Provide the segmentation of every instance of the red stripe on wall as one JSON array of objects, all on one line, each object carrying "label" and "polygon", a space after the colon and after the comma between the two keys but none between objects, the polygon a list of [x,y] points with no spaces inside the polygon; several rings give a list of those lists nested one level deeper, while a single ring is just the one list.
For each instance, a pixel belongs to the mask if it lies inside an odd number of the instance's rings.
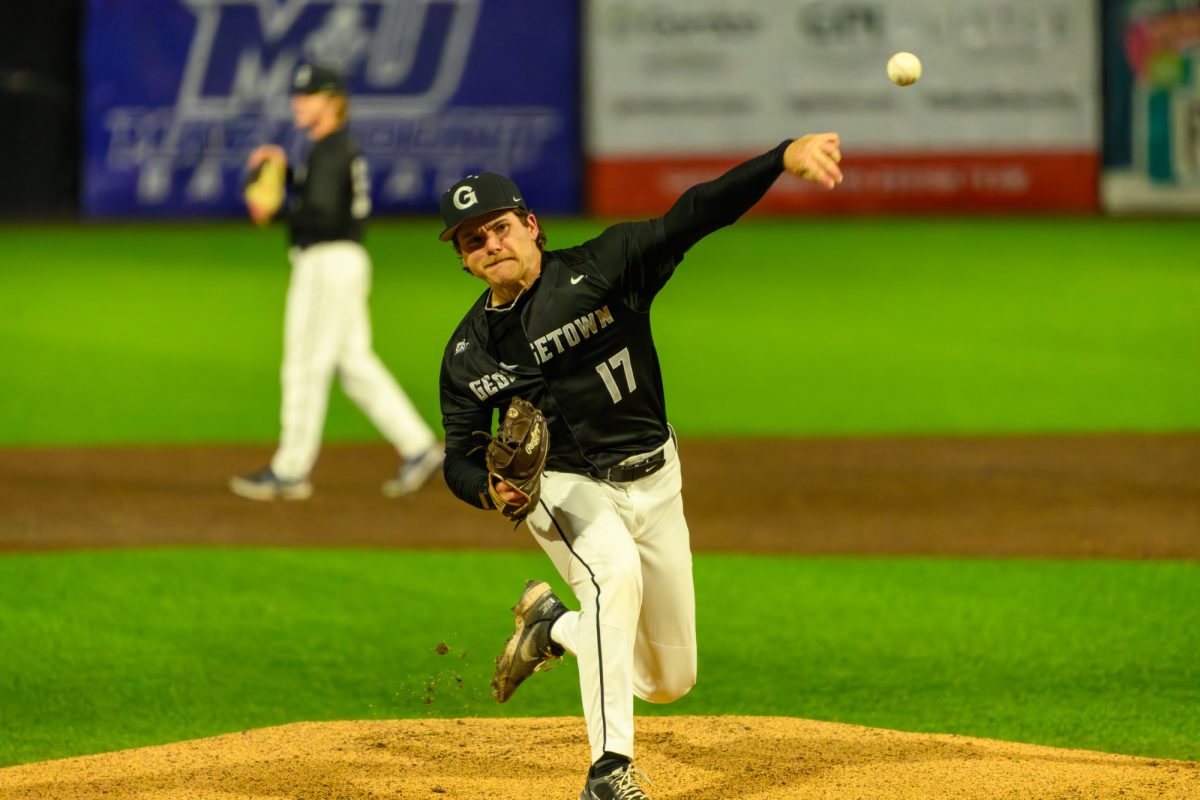
[{"label": "red stripe on wall", "polygon": [[[943,153],[899,155],[844,154],[844,182],[831,192],[811,182],[784,176],[755,208],[757,213],[822,212],[836,213],[1073,212],[1089,212],[1097,210],[1099,155],[1093,152]],[[716,177],[751,154],[740,157],[634,157],[593,159],[588,165],[590,211],[605,216],[657,215],[663,212],[690,186]]]}]

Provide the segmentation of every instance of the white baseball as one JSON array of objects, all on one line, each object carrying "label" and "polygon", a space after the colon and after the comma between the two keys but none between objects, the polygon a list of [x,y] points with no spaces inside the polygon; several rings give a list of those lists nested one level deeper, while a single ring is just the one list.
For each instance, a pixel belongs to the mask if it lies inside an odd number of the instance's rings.
[{"label": "white baseball", "polygon": [[917,82],[922,73],[922,64],[918,57],[912,52],[896,52],[888,61],[886,69],[889,79],[898,86],[907,86]]}]

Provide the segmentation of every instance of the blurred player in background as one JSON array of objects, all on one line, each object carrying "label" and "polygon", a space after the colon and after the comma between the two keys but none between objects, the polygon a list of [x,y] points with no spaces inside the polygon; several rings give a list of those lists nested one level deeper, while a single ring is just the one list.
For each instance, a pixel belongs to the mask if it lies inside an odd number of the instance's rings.
[{"label": "blurred player in background", "polygon": [[[277,209],[248,202],[250,216],[261,225],[272,218],[282,218],[289,225],[292,271],[287,299],[282,377],[281,440],[269,466],[253,474],[231,478],[230,487],[235,494],[254,500],[305,499],[313,493],[309,475],[319,449],[332,379],[336,371],[346,392],[401,455],[401,464],[396,475],[382,485],[385,496],[401,496],[418,490],[442,465],[443,451],[434,434],[373,350],[368,305],[372,264],[361,242],[371,203],[366,163],[347,129],[349,107],[345,81],[337,71],[315,64],[301,66],[294,77],[292,103],[295,127],[306,132],[310,145],[306,160],[287,171],[287,199]],[[269,163],[282,172],[288,159],[280,145],[268,144],[255,149],[247,163],[253,175]]]}]

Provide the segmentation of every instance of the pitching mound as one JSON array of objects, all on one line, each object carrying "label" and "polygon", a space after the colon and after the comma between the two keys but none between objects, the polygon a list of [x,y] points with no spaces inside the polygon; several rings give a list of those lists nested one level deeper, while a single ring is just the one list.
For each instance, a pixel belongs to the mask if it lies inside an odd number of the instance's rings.
[{"label": "pitching mound", "polygon": [[[449,798],[505,800],[578,797],[587,758],[583,722],[577,718],[504,720],[483,719],[302,723],[169,745],[0,769],[0,798],[142,798],[146,800],[262,798],[317,800],[366,800],[370,798]],[[1154,800],[1200,797],[1200,763],[1148,759],[942,735],[922,735],[787,718],[731,717],[659,717],[638,719],[639,765],[652,777],[655,800],[691,798],[810,798],[967,799],[1032,798]]]}]

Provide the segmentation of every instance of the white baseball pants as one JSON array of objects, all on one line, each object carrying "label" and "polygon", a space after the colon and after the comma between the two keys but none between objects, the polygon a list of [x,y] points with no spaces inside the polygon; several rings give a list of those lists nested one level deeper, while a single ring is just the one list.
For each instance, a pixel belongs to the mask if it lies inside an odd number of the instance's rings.
[{"label": "white baseball pants", "polygon": [[[682,506],[680,465],[673,438],[664,445],[667,462],[658,472],[630,483],[610,483],[571,473],[547,472],[543,475],[540,508],[527,518],[528,526],[578,600],[580,608],[561,617],[552,630],[553,638],[577,658],[581,693],[593,763],[606,751],[634,757],[634,696],[653,703],[668,703],[685,695],[695,685],[697,664],[694,591],[689,533]],[[628,459],[629,464],[642,460],[645,455]]]},{"label": "white baseball pants", "polygon": [[405,460],[419,454],[433,444],[437,438],[372,349],[368,303],[371,275],[370,259],[361,244],[348,241],[322,243],[291,252],[292,272],[287,296],[282,370],[281,439],[270,466],[279,477],[289,479],[306,477],[315,462],[321,441],[331,383],[336,371],[344,390]]}]

